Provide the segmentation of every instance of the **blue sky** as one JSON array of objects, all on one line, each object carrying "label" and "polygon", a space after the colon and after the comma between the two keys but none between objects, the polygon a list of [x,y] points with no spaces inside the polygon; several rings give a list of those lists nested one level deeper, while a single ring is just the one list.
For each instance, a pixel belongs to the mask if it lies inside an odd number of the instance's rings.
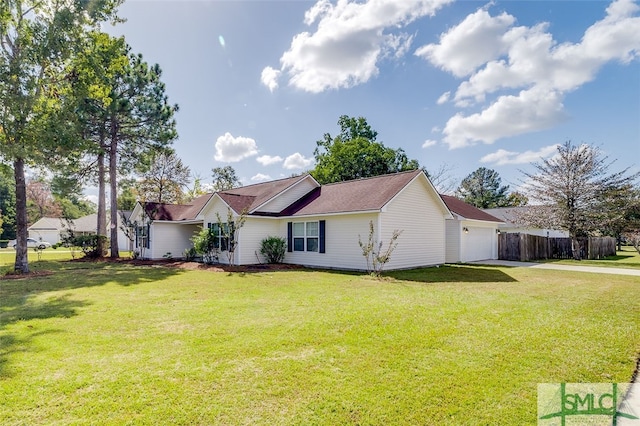
[{"label": "blue sky", "polygon": [[595,145],[616,162],[614,168],[640,170],[640,3],[629,1],[495,1],[491,2],[435,0],[303,1],[196,1],[128,0],[119,11],[128,22],[106,29],[113,34],[124,34],[133,51],[160,65],[170,101],[181,106],[177,118],[179,138],[173,146],[186,165],[206,182],[211,182],[211,168],[232,165],[245,185],[283,177],[313,168],[313,150],[325,133],[336,134],[339,115],[364,116],[386,146],[403,149],[429,170],[448,169],[447,175],[458,182],[479,167],[493,168],[513,190],[521,185],[521,170],[533,171],[529,163],[554,154],[556,145],[567,140]]}]

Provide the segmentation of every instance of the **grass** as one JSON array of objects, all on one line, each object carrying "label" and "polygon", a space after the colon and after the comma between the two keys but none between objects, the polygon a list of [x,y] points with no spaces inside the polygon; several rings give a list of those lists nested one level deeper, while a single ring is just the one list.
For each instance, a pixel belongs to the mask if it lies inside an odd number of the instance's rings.
[{"label": "grass", "polygon": [[591,260],[583,260],[577,261],[572,259],[550,260],[539,261],[541,262],[559,264],[570,265],[608,267],[615,268],[636,269],[640,269],[640,254],[631,246],[622,246],[622,250],[616,252],[616,256],[610,256],[603,259]]},{"label": "grass", "polygon": [[0,281],[0,417],[4,424],[475,424],[507,425],[536,423],[536,384],[551,382],[629,382],[640,348],[640,294],[636,277],[609,275],[604,283],[599,274],[478,266],[450,266],[391,273],[381,281],[357,274],[308,270],[229,274],[121,264],[49,261],[41,260],[38,267],[55,273],[46,277]]}]

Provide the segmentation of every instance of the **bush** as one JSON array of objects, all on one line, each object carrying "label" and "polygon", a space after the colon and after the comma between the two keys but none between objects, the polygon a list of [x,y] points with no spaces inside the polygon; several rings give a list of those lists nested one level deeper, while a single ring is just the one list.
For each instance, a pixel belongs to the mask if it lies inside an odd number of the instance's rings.
[{"label": "bush", "polygon": [[219,251],[216,245],[218,240],[218,236],[213,228],[203,228],[191,239],[194,245],[194,250],[203,257],[203,263],[209,264],[218,263],[219,259]]},{"label": "bush", "polygon": [[7,248],[8,246],[9,240],[0,240],[0,248]]},{"label": "bush", "polygon": [[108,240],[106,236],[90,235],[84,235],[80,236],[75,236],[69,241],[70,245],[75,246],[81,248],[86,257],[91,258],[97,258],[104,257],[106,254],[105,250],[101,252],[98,248],[98,241],[102,240],[103,243],[101,247],[106,248]]},{"label": "bush", "polygon": [[194,247],[192,247],[188,249],[185,249],[183,253],[183,257],[185,261],[194,261],[197,256],[198,253]]},{"label": "bush", "polygon": [[281,263],[284,259],[286,248],[287,242],[285,238],[275,237],[267,237],[261,241],[261,245],[260,252],[266,259],[268,263]]}]

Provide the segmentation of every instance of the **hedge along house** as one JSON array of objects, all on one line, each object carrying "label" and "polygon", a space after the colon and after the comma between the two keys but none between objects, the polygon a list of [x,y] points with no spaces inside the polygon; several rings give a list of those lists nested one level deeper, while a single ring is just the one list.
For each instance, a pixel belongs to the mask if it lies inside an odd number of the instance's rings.
[{"label": "hedge along house", "polygon": [[[272,236],[286,238],[287,244],[286,263],[316,267],[361,270],[366,269],[366,262],[358,242],[368,240],[370,222],[374,224],[375,239],[387,245],[395,229],[403,231],[386,269],[398,269],[441,264],[445,262],[445,219],[453,217],[431,183],[422,171],[411,171],[320,186],[309,174],[222,191],[197,198],[189,205],[170,205],[153,203],[137,204],[130,219],[138,225],[137,242],[142,258],[157,259],[171,253],[172,257],[181,257],[183,252],[192,246],[190,238],[203,227],[215,227],[220,216],[225,221],[230,209],[235,219],[246,211],[246,222],[237,232],[237,245],[234,257],[235,265],[257,264],[265,261],[259,253],[262,239]],[[221,263],[228,262],[224,252],[218,257]]]},{"label": "hedge along house", "polygon": [[440,195],[454,217],[446,221],[446,263],[470,262],[479,260],[498,259],[498,244],[499,226],[504,223],[499,219],[483,211],[452,196]]}]

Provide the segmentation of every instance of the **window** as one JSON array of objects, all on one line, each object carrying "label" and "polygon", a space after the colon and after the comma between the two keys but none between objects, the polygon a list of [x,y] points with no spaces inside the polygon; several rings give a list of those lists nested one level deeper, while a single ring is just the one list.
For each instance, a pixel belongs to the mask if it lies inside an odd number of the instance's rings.
[{"label": "window", "polygon": [[229,237],[228,239],[229,231],[229,227],[227,223],[223,223],[221,229],[219,223],[208,223],[208,228],[213,232],[216,237],[214,241],[214,247],[222,251],[228,251]]},{"label": "window", "polygon": [[149,225],[144,225],[142,226],[136,226],[136,248],[150,248],[149,241]]},{"label": "window", "polygon": [[318,252],[319,246],[319,222],[297,222],[292,225],[293,245],[293,251],[301,251]]}]

